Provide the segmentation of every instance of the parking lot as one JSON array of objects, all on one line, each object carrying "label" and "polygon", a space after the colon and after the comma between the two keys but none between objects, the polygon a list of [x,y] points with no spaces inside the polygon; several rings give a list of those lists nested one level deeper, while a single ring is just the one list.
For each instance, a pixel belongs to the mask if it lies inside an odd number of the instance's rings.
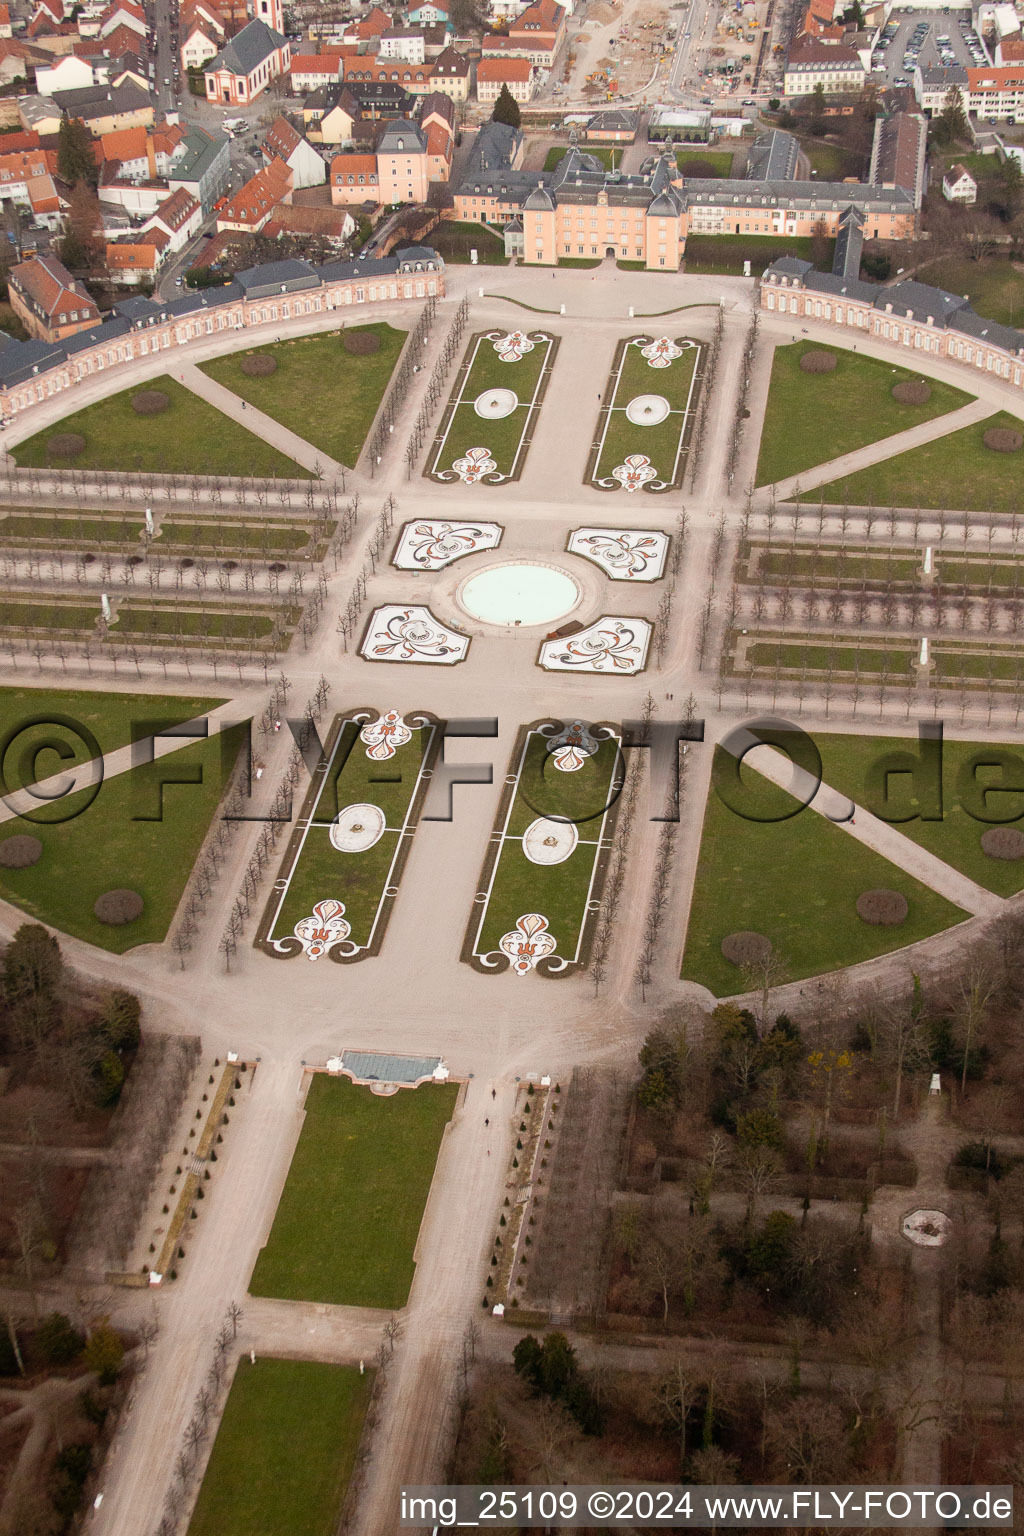
[{"label": "parking lot", "polygon": [[989,65],[991,61],[981,39],[971,27],[971,10],[950,9],[893,11],[873,51],[871,79],[878,85],[913,85],[914,67],[932,68],[957,64],[965,68]]}]

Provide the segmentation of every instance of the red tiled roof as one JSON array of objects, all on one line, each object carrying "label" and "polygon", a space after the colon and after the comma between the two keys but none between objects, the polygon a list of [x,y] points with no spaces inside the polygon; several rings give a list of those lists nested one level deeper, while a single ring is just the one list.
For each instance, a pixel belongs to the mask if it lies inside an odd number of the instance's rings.
[{"label": "red tiled roof", "polygon": [[520,58],[482,58],[477,67],[477,82],[494,83],[527,82],[531,77],[532,65],[528,59]]}]

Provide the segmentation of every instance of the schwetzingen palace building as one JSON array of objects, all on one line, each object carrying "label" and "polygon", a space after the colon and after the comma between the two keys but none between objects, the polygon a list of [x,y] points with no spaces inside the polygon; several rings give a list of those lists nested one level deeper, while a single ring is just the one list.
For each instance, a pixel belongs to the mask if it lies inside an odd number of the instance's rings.
[{"label": "schwetzingen palace building", "polygon": [[516,136],[508,128],[503,135],[492,133],[475,153],[454,199],[457,218],[521,227],[520,259],[526,264],[553,265],[561,258],[604,257],[640,262],[649,270],[678,270],[688,235],[752,234],[791,238],[821,233],[836,238],[843,215],[853,206],[862,214],[866,238],[908,239],[917,232],[914,188],[845,182],[835,183],[792,179],[792,136],[776,132],[763,135],[752,151],[748,176],[743,179],[682,178],[672,153],[660,153],[634,175],[607,171],[595,157],[572,147],[552,173],[516,170]]}]

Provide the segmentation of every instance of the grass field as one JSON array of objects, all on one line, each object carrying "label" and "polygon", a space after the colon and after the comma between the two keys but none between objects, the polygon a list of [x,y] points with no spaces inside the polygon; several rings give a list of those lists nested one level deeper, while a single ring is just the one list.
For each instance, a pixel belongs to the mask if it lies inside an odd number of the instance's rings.
[{"label": "grass field", "polygon": [[[0,869],[0,895],[36,919],[114,953],[164,939],[242,741],[242,728],[235,728],[224,741],[219,735],[184,747],[166,758],[107,779],[90,802],[91,790],[83,790],[33,814],[32,825],[23,820],[8,825],[11,831],[29,832],[43,843],[43,855],[37,864],[25,869]],[[93,904],[103,892],[126,887],[139,893],[145,902],[143,915],[126,926],[103,925],[93,916]]]},{"label": "grass field", "polygon": [[[148,602],[143,599],[128,599],[121,602],[110,625],[108,644],[116,644],[136,637],[166,643],[168,636],[192,639],[211,638],[228,641],[246,641],[264,638],[272,632],[275,613],[286,613],[284,606],[262,606],[260,611],[238,608],[191,606],[186,595],[181,604]],[[0,591],[0,607],[5,627],[94,633],[99,609],[65,602],[26,602],[8,592]]]},{"label": "grass field", "polygon": [[[200,365],[203,372],[340,463],[354,468],[408,334],[383,322],[350,328],[353,334],[368,333],[379,337],[381,350],[367,355],[348,354],[341,341],[345,331],[301,337],[228,355]],[[241,361],[251,355],[270,355],[277,361],[277,371],[268,377],[250,378],[241,371]]]},{"label": "grass field", "polygon": [[734,157],[731,151],[713,151],[703,152],[690,149],[676,151],[677,167],[683,176],[696,179],[702,177],[725,179],[731,177]]},{"label": "grass field", "polygon": [[875,675],[886,673],[897,679],[909,677],[912,662],[916,657],[916,652],[891,648],[815,645],[800,641],[787,642],[759,641],[747,647],[746,657],[751,665],[760,668],[804,669],[825,671],[829,669]]},{"label": "grass field", "polygon": [[[305,548],[310,542],[310,530],[302,524],[271,524],[262,517],[258,522],[222,520],[198,520],[176,521],[165,516],[161,521],[152,549],[154,553],[167,553],[172,545],[218,553],[289,553]],[[133,546],[138,544],[144,525],[137,517],[128,517],[112,512],[105,517],[94,515],[76,516],[65,512],[35,513],[25,510],[0,517],[0,539],[14,546],[21,543],[59,545],[67,551],[109,544]],[[330,523],[328,537],[336,525]]]},{"label": "grass field", "polygon": [[[957,781],[966,764],[993,749],[982,742],[962,742],[943,740],[942,776],[942,819],[899,821],[897,830],[982,886],[1006,898],[1024,888],[1024,862],[990,859],[981,848],[980,837],[990,823],[978,821],[961,805]],[[877,815],[884,807],[877,795],[867,795],[867,781],[869,768],[887,755],[898,752],[921,756],[916,736],[902,738],[819,734],[814,735],[821,755],[825,781]],[[912,814],[920,808],[909,773],[889,778],[890,815]],[[1020,814],[1012,824],[1024,831],[1024,794],[1008,791],[987,795],[988,814],[1011,815],[1019,808]],[[1019,748],[997,749],[1013,751],[1016,782],[1024,785],[1024,753]],[[998,770],[983,770],[974,776],[977,783],[994,787],[1001,779]]]},{"label": "grass field", "polygon": [[840,181],[848,177],[863,178],[868,168],[864,156],[836,145],[812,140],[801,140],[801,147],[818,179],[825,181]]},{"label": "grass field", "polygon": [[344,1495],[351,1477],[374,1378],[372,1369],[361,1376],[357,1367],[262,1357],[253,1365],[245,1355],[238,1362],[187,1536],[334,1536]]},{"label": "grass field", "polygon": [[249,1289],[255,1295],[347,1305],[398,1309],[406,1304],[414,1273],[413,1255],[443,1132],[454,1111],[458,1086],[432,1084],[382,1097],[345,1079],[315,1074],[307,1092],[304,1123],[267,1244],[259,1255]]},{"label": "grass field", "polygon": [[801,500],[833,504],[866,505],[971,511],[1020,512],[1024,481],[1024,450],[1012,455],[987,450],[982,440],[987,429],[1004,426],[1024,433],[1024,422],[1002,411],[962,429],[804,494]]},{"label": "grass field", "polygon": [[[201,717],[225,701],[219,699],[191,696],[92,692],[81,689],[0,688],[0,719],[3,723],[0,762],[3,793],[69,770],[90,760],[94,755],[89,742],[72,728],[52,722],[60,715],[89,731],[103,756],[162,727]],[[0,831],[0,838],[7,835],[14,824],[7,824]]]},{"label": "grass field", "polygon": [[[610,146],[604,146],[581,144],[579,147],[582,153],[596,158],[606,170],[614,170],[621,167],[623,149]],[[556,146],[549,150],[544,162],[543,170],[547,172],[554,171],[569,152],[569,149]]]},{"label": "grass field", "polygon": [[137,388],[120,392],[68,416],[15,446],[11,451],[18,467],[46,467],[50,461],[47,445],[59,433],[78,433],[86,439],[86,448],[74,459],[56,461],[60,467],[138,472],[204,474],[277,478],[310,478],[310,473],[221,413],[166,374],[146,383],[145,388],[163,391],[171,400],[167,410],[155,416],[138,416],[130,405]]},{"label": "grass field", "polygon": [[112,512],[106,517],[88,514],[76,515],[65,512],[33,512],[14,510],[0,517],[0,539],[13,545],[23,540],[81,547],[93,544],[113,543],[125,545],[137,543],[144,525],[136,513],[128,516]]},{"label": "grass field", "polygon": [[[622,353],[617,372],[611,375],[603,393],[608,412],[599,418],[594,437],[601,439],[601,448],[590,476],[592,483],[609,477],[628,455],[642,453],[649,458],[660,479],[670,485],[679,483],[685,461],[683,444],[696,404],[694,377],[700,352],[699,346],[690,345],[665,368],[652,368],[642,354],[642,345],[629,342]],[[634,398],[642,394],[660,395],[668,401],[671,411],[662,421],[650,426],[630,422],[625,411]]]},{"label": "grass field", "polygon": [[[721,941],[732,932],[751,930],[767,936],[786,963],[787,978],[793,980],[840,969],[905,946],[964,919],[968,915],[816,813],[806,809],[786,820],[771,823],[749,820],[726,806],[712,784],[708,795],[682,969],[683,977],[703,984],[719,997],[747,990],[743,974],[721,955]],[[907,920],[895,929],[864,924],[854,907],[861,892],[880,887],[900,891],[910,904]],[[746,765],[741,772],[753,815],[782,814],[796,802]],[[715,753],[714,776],[722,772],[724,754],[720,747]]]},{"label": "grass field", "polygon": [[[358,741],[359,725],[349,722],[342,728],[333,757],[325,773],[308,832],[297,849],[289,845],[278,878],[289,881],[285,893],[273,892],[267,910],[275,914],[266,933],[266,943],[291,936],[296,922],[310,914],[315,901],[335,899],[345,902],[345,918],[351,925],[350,940],[361,947],[369,945],[404,825],[415,793],[424,756],[433,738],[432,726],[413,730],[412,740],[397,748],[392,759],[381,764],[368,758],[366,747]],[[338,852],[330,841],[329,828],[339,811],[352,804],[372,803],[385,813],[387,828],[377,843],[363,853]]]},{"label": "grass field", "polygon": [[[730,235],[691,235],[687,237],[685,255],[685,272],[741,276],[745,259],[751,261],[752,275],[757,276],[775,260],[784,255],[810,261],[815,261],[815,242],[813,237],[793,237],[783,241],[769,235],[734,234]],[[820,259],[817,264],[820,270],[830,270],[834,249],[834,240],[827,240],[821,243]]]},{"label": "grass field", "polygon": [[463,264],[470,263],[470,251],[476,249],[478,262],[482,265],[507,265],[508,259],[505,255],[503,238],[486,223],[470,221],[452,221],[444,220],[429,233],[429,244],[448,262]]},{"label": "grass field", "polygon": [[[838,577],[840,581],[858,582],[914,581],[921,573],[921,560],[900,556],[888,557],[827,550],[817,553],[805,549],[768,551],[762,547],[757,550],[757,570],[766,576],[805,579],[813,576],[818,579]],[[946,563],[943,559],[943,580],[950,580],[946,573]],[[979,574],[974,580],[984,580],[983,574]]]},{"label": "grass field", "polygon": [[[755,480],[758,486],[770,484],[963,406],[973,397],[937,380],[929,379],[931,398],[922,406],[899,404],[890,393],[896,383],[921,376],[840,347],[821,348],[818,343],[800,342],[775,349]],[[834,354],[838,363],[833,373],[812,374],[801,371],[800,360],[808,351],[826,350]],[[806,425],[813,415],[816,430],[809,432]]]},{"label": "grass field", "polygon": [[[457,478],[451,470],[452,463],[473,447],[486,447],[500,474],[519,476],[525,457],[521,447],[528,430],[532,432],[533,412],[531,405],[544,368],[551,360],[553,343],[539,341],[517,361],[507,362],[499,358],[492,339],[482,335],[471,340],[466,354],[469,364],[468,372],[459,374],[449,405],[454,407],[440,443],[428,463],[426,473],[433,477]],[[519,403],[509,415],[496,419],[485,419],[476,412],[474,402],[492,387],[515,391]]]},{"label": "grass field", "polygon": [[1006,259],[994,258],[976,261],[947,258],[924,266],[915,273],[915,279],[960,295],[967,295],[975,312],[984,317],[1009,326],[1019,326],[1024,320],[1024,274]]},{"label": "grass field", "polygon": [[[504,934],[514,930],[519,917],[536,911],[548,918],[550,932],[557,940],[557,955],[574,961],[582,934],[601,833],[603,812],[611,797],[610,784],[620,760],[617,741],[605,741],[577,772],[563,772],[551,768],[546,738],[532,731],[524,743],[519,782],[503,830],[504,835],[493,876],[488,902],[479,917],[473,953],[484,955],[495,950]],[[524,854],[521,837],[539,815],[576,822],[579,838],[576,848],[564,862],[548,866],[533,864]]]}]

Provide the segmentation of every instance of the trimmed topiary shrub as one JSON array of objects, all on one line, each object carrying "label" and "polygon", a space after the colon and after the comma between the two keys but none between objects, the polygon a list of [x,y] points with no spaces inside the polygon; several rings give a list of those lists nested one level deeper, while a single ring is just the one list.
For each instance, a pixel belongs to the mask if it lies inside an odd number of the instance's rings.
[{"label": "trimmed topiary shrub", "polygon": [[132,397],[131,404],[133,411],[137,414],[144,416],[153,416],[162,413],[168,409],[170,404],[170,397],[161,390],[145,390],[137,393]]},{"label": "trimmed topiary shrub", "polygon": [[[1024,858],[1024,834],[1017,827],[1003,826],[988,827],[981,835],[981,846],[985,854],[992,858],[1010,861]],[[0,859],[2,859],[2,848],[0,848]]]},{"label": "trimmed topiary shrub", "polygon": [[47,451],[51,458],[71,459],[78,456],[86,448],[86,441],[83,435],[76,433],[69,432],[56,434],[48,440]]},{"label": "trimmed topiary shrub", "polygon": [[344,350],[353,355],[369,355],[380,350],[381,342],[378,334],[371,331],[344,331],[342,338],[342,343]]},{"label": "trimmed topiary shrub", "polygon": [[900,892],[884,889],[873,889],[863,893],[857,898],[856,909],[859,917],[868,924],[880,926],[898,926],[904,922],[908,914],[908,904],[906,899]]},{"label": "trimmed topiary shrub", "polygon": [[268,377],[277,371],[277,359],[270,354],[256,354],[242,358],[240,365],[240,372],[249,377]]},{"label": "trimmed topiary shrub", "polygon": [[753,931],[740,931],[726,936],[721,943],[721,951],[724,957],[738,968],[761,961],[771,952],[771,941],[765,936]]},{"label": "trimmed topiary shrub", "polygon": [[100,922],[113,926],[125,925],[137,919],[142,914],[144,907],[143,899],[137,892],[127,889],[116,889],[102,894],[96,901],[93,908],[94,914]]},{"label": "trimmed topiary shrub", "polygon": [[1024,435],[1010,428],[995,427],[987,430],[983,436],[984,446],[991,451],[1003,453],[1010,453],[1018,451],[1024,442]]},{"label": "trimmed topiary shrub", "polygon": [[891,392],[893,397],[897,402],[910,405],[919,406],[928,402],[931,396],[931,387],[922,380],[905,380],[894,385]]},{"label": "trimmed topiary shrub", "polygon": [[38,862],[42,855],[43,846],[40,840],[33,836],[21,834],[8,837],[0,843],[0,866],[13,869],[30,867]]},{"label": "trimmed topiary shrub", "polygon": [[836,370],[837,362],[835,354],[824,350],[815,349],[807,352],[801,357],[799,365],[802,371],[814,374],[829,373]]}]

